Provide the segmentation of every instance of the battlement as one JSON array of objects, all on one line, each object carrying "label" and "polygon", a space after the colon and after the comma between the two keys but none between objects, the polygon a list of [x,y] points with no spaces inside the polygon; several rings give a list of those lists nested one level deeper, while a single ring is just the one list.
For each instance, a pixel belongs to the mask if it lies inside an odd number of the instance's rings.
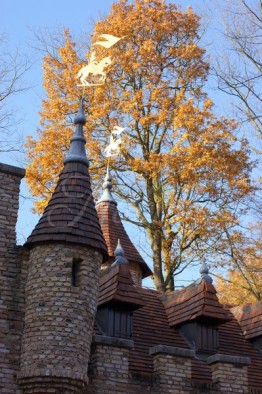
[{"label": "battlement", "polygon": [[25,175],[25,169],[1,163],[0,164],[0,248],[1,252],[5,251],[16,244],[16,226],[18,210],[19,198],[19,189],[21,180]]}]

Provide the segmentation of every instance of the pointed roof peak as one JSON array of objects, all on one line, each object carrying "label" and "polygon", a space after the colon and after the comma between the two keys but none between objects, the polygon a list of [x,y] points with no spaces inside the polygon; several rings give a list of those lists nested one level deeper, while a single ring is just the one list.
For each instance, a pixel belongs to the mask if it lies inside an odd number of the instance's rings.
[{"label": "pointed roof peak", "polygon": [[102,202],[111,202],[117,205],[116,201],[115,200],[112,195],[111,191],[112,187],[112,178],[110,174],[109,163],[107,166],[107,171],[103,185],[104,192],[103,193],[101,197],[97,202],[96,204],[98,204]]},{"label": "pointed roof peak", "polygon": [[102,232],[94,202],[88,168],[88,161],[85,149],[85,140],[83,132],[83,126],[85,122],[85,118],[82,98],[79,110],[75,118],[76,130],[71,140],[69,153],[64,162],[64,167],[60,175],[55,189],[47,205],[41,218],[29,237],[25,245],[29,247],[36,244],[49,243],[65,243],[76,244],[100,251],[103,255],[104,261],[108,261],[107,247]]},{"label": "pointed roof peak", "polygon": [[193,321],[197,319],[211,319],[219,324],[222,324],[228,321],[232,320],[232,316],[219,301],[216,290],[211,282],[212,278],[208,274],[208,269],[205,263],[201,265],[202,279],[199,280],[180,290],[176,291],[160,296],[160,300],[162,301],[165,307],[170,327],[171,326],[179,326],[190,321]]},{"label": "pointed roof peak", "polygon": [[211,283],[213,282],[213,280],[211,276],[209,274],[209,269],[206,263],[203,261],[199,271],[201,276],[201,279],[205,280]]},{"label": "pointed roof peak", "polygon": [[126,304],[127,310],[134,310],[146,305],[141,296],[140,288],[139,290],[134,284],[129,269],[127,265],[117,265],[106,274],[100,278],[100,282],[98,298],[98,307],[102,307],[104,305],[117,302],[118,303]]},{"label": "pointed roof peak", "polygon": [[125,257],[125,253],[120,241],[120,239],[118,239],[118,243],[114,253],[115,257],[116,258],[114,263],[110,266],[113,268],[118,265],[126,265],[128,264],[128,260]]},{"label": "pointed roof peak", "polygon": [[85,164],[89,167],[89,162],[87,158],[85,147],[86,141],[83,130],[83,126],[86,122],[86,118],[84,112],[83,103],[85,99],[81,98],[78,112],[75,117],[74,122],[76,126],[74,134],[70,141],[70,146],[69,151],[64,161],[64,164],[71,162],[77,163],[81,163]]},{"label": "pointed roof peak", "polygon": [[[117,207],[117,203],[111,200],[102,198],[96,203],[97,214],[98,213],[99,220],[102,230],[107,245],[109,256],[110,262],[114,262],[115,258],[115,250],[118,240],[121,239],[121,242],[125,251],[126,259],[132,264],[134,263],[141,267],[142,273],[142,278],[145,278],[149,276],[154,275],[151,270],[138,251],[132,242],[125,229],[121,220]],[[104,183],[108,182],[107,178]],[[114,202],[109,204],[108,201]]]},{"label": "pointed roof peak", "polygon": [[80,124],[84,125],[86,123],[86,119],[84,111],[84,98],[82,97],[80,101],[80,105],[77,114],[75,116],[74,123],[75,125]]}]

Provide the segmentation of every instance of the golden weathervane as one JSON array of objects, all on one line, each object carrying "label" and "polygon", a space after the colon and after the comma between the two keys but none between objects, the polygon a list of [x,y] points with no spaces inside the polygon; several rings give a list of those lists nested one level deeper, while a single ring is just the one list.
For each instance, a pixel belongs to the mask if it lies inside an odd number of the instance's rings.
[{"label": "golden weathervane", "polygon": [[[114,45],[124,37],[120,38],[112,35],[107,34],[103,34],[98,37],[103,39],[106,41],[98,41],[94,43],[91,47],[89,64],[81,68],[76,77],[80,79],[81,84],[76,86],[81,86],[85,87],[90,86],[96,86],[100,85],[104,83],[106,78],[106,72],[103,70],[112,63],[111,56],[107,56],[100,61],[97,61],[95,53],[93,47],[99,45],[107,49],[111,48]],[[91,75],[100,76],[98,83],[88,83],[87,78]]]}]

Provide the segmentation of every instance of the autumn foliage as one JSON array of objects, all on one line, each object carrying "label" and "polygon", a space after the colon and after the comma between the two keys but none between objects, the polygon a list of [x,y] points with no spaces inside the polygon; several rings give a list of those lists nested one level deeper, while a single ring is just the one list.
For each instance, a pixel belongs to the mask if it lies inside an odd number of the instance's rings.
[{"label": "autumn foliage", "polygon": [[262,226],[262,222],[258,221],[256,224],[250,225],[246,228],[245,234],[238,232],[228,235],[228,239],[227,248],[224,249],[228,255],[227,266],[228,267],[226,280],[223,278],[218,276],[216,283],[219,297],[221,301],[227,304],[240,305],[238,304],[249,303],[262,299]]},{"label": "autumn foliage", "polygon": [[[216,117],[213,112],[213,104],[203,91],[209,67],[205,59],[205,52],[198,44],[199,17],[189,9],[183,12],[173,4],[168,4],[160,0],[136,0],[130,4],[125,0],[121,0],[115,4],[107,18],[96,23],[93,42],[103,33],[112,34],[123,39],[110,49],[97,49],[98,59],[110,55],[113,61],[109,68],[105,85],[85,89],[85,101],[87,118],[86,133],[89,156],[92,160],[91,173],[94,182],[105,172],[106,160],[104,150],[110,133],[115,125],[126,126],[120,157],[110,160],[116,182],[114,189],[118,196],[128,202],[136,216],[126,215],[126,219],[145,229],[151,248],[154,267],[154,281],[159,290],[173,289],[174,277],[187,266],[203,257],[213,259],[214,255],[213,245],[224,236],[224,229],[237,225],[236,208],[243,197],[250,192],[248,151],[243,141],[237,141],[235,134],[237,126],[235,122],[221,117]],[[36,204],[36,210],[40,213],[50,197],[60,171],[72,131],[72,116],[77,110],[82,91],[77,85],[76,76],[81,67],[87,63],[87,59],[79,59],[75,45],[66,30],[64,46],[58,49],[57,56],[46,55],[43,65],[46,94],[41,113],[41,127],[38,141],[30,137],[27,144],[30,163],[27,169],[27,179],[33,195],[41,198]]]}]

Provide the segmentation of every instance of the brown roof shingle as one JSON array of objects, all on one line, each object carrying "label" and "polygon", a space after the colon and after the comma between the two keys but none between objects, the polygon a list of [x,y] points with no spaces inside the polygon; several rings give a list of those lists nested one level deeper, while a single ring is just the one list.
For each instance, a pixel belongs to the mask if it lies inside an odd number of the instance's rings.
[{"label": "brown roof shingle", "polygon": [[232,308],[229,310],[232,312],[239,323],[242,329],[243,333],[247,339],[256,338],[254,337],[262,336],[262,299],[252,304],[248,304]]},{"label": "brown roof shingle", "polygon": [[165,307],[170,326],[176,326],[194,319],[201,317],[212,319],[223,322],[228,321],[232,318],[219,301],[216,295],[216,291],[213,284],[203,279],[199,282],[191,285],[181,290],[170,293],[166,295],[161,299]]},{"label": "brown roof shingle", "polygon": [[169,326],[164,306],[160,300],[159,295],[160,295],[157,291],[148,289],[140,288],[140,294],[141,298],[144,302],[145,306],[133,312],[133,334],[132,338],[134,341],[134,347],[130,352],[130,360],[129,358],[130,371],[137,374],[149,374],[153,373],[153,356],[149,356],[149,348],[160,344],[163,345],[172,346],[182,348],[188,348],[184,340],[177,331]]},{"label": "brown roof shingle", "polygon": [[117,207],[115,202],[102,201],[97,203],[96,207],[101,227],[107,246],[108,250],[109,258],[114,259],[114,254],[119,238],[123,248],[125,252],[125,256],[130,263],[133,262],[139,264],[142,270],[142,274],[143,278],[150,276],[152,272],[133,244],[130,239],[125,230],[119,215]]},{"label": "brown roof shingle", "polygon": [[[165,307],[161,301],[163,298],[157,291],[140,288],[141,299],[145,302],[145,306],[137,310],[133,314],[133,333],[134,347],[130,352],[130,371],[136,374],[149,374],[153,373],[153,357],[149,355],[149,348],[160,344],[182,348],[189,348],[184,340],[174,327],[170,327],[165,311]],[[230,311],[226,310],[231,319],[218,327],[219,337],[219,347],[218,352],[227,355],[234,355],[242,357],[251,357],[251,363],[248,367],[248,374],[249,386],[254,389],[261,390],[262,386],[261,372],[262,368],[262,355],[259,351],[250,341],[246,340],[236,319],[231,315]],[[192,362],[191,373],[192,379],[202,383],[204,382],[211,383],[212,378],[210,365],[205,361],[193,357]]]},{"label": "brown roof shingle", "polygon": [[[190,348],[174,326],[170,326],[166,312],[166,305],[161,301],[165,299],[158,291],[142,288],[137,288],[140,298],[145,305],[133,312],[133,333],[132,338],[134,342],[134,347],[130,349],[129,364],[130,372],[136,375],[142,375],[153,376],[154,369],[153,362],[153,356],[149,355],[149,349],[154,346],[159,345],[164,345],[186,349]],[[251,363],[248,367],[248,373],[249,387],[255,390],[262,390],[262,381],[261,377],[262,363],[262,355],[249,340],[245,338],[237,321],[233,315],[228,310],[224,309],[230,321],[225,322],[218,327],[219,337],[219,347],[218,352],[222,354],[239,356],[244,357],[250,357]],[[201,360],[197,358],[192,358],[191,376],[194,381],[201,383],[212,383],[211,367],[205,360]],[[183,301],[183,293],[192,294],[195,283],[187,288],[176,292],[178,297]],[[206,286],[211,290],[213,286],[210,284]],[[207,291],[203,285],[198,288]]]},{"label": "brown roof shingle", "polygon": [[41,218],[32,233],[29,237],[25,245],[30,246],[37,243],[50,242],[66,242],[80,244],[102,251],[105,260],[108,258],[107,249],[100,226],[92,194],[88,169],[85,164],[76,162],[67,162],[61,173],[55,190]]},{"label": "brown roof shingle", "polygon": [[244,336],[240,326],[236,318],[232,315],[233,319],[231,321],[224,324],[219,327],[219,337],[220,343],[219,348],[219,352],[224,354],[231,355],[231,354],[251,358],[251,363],[248,367],[248,378],[250,387],[262,390],[262,381],[261,377],[262,363],[262,355],[260,351]]},{"label": "brown roof shingle", "polygon": [[118,265],[113,268],[106,274],[100,279],[100,283],[98,301],[98,307],[111,301],[115,301],[131,305],[134,308],[140,307],[144,305],[144,301],[141,299],[141,295],[138,289],[135,287],[131,277],[128,265]]}]

